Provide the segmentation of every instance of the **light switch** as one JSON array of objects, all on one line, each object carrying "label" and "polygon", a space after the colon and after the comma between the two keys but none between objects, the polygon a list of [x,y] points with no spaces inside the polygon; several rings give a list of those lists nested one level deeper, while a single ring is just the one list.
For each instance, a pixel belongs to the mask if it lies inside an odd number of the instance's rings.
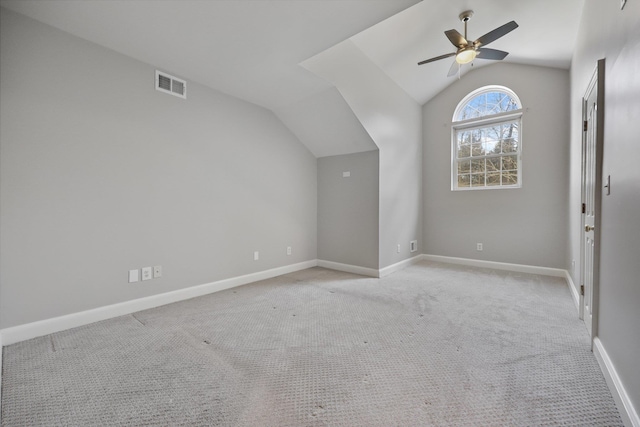
[{"label": "light switch", "polygon": [[129,283],[131,283],[139,281],[139,270],[137,269],[133,270],[129,270]]},{"label": "light switch", "polygon": [[346,178],[346,177],[350,177],[351,176],[350,171],[344,171],[342,175],[342,176]]}]

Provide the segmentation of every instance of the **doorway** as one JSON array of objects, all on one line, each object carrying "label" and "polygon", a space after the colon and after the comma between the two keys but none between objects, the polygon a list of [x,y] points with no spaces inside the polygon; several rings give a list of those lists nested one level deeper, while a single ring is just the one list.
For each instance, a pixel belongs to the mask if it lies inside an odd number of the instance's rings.
[{"label": "doorway", "polygon": [[600,218],[602,195],[602,166],[604,130],[604,82],[605,60],[598,60],[596,69],[584,95],[583,102],[582,162],[582,210],[581,233],[581,258],[580,315],[584,321],[593,343],[593,338],[597,336],[599,283]]}]

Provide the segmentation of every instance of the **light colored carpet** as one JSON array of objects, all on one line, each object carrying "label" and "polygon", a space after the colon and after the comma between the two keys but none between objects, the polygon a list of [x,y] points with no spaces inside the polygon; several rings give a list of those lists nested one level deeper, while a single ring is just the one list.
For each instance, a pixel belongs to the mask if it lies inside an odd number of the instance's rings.
[{"label": "light colored carpet", "polygon": [[586,329],[578,318],[566,282],[558,278],[423,262],[379,280],[315,268],[8,346],[4,350],[2,417],[5,426],[207,425],[239,426],[615,426],[623,424],[590,347]]}]

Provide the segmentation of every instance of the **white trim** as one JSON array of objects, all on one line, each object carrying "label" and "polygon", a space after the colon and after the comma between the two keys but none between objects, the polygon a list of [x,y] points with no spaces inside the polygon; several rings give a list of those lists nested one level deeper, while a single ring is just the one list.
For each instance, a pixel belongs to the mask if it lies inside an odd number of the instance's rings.
[{"label": "white trim", "polygon": [[410,265],[422,260],[422,255],[417,255],[413,257],[408,259],[406,259],[401,261],[383,268],[379,270],[379,277],[384,277],[395,272],[405,268]]},{"label": "white trim", "polygon": [[317,266],[333,270],[351,273],[370,277],[381,278],[400,270],[423,259],[421,254],[401,261],[378,270],[376,269],[341,263],[323,260],[318,260]]},{"label": "white trim", "polygon": [[317,259],[303,262],[231,278],[178,290],[114,304],[58,317],[7,328],[0,330],[0,339],[4,345],[8,345],[41,336],[128,314],[216,292],[254,282],[317,266]]},{"label": "white trim", "polygon": [[488,268],[518,272],[551,276],[556,277],[565,277],[565,270],[563,269],[535,266],[488,261],[435,255],[424,254],[423,259],[430,261],[440,262],[478,267],[483,268]]},{"label": "white trim", "polygon": [[524,112],[522,108],[516,110],[512,110],[495,114],[468,119],[461,121],[455,121],[452,123],[452,127],[457,130],[461,130],[478,127],[478,125],[489,125],[511,120],[517,120],[522,118]]},{"label": "white trim", "polygon": [[624,424],[629,427],[640,427],[640,418],[633,405],[631,400],[624,387],[617,372],[602,343],[598,337],[595,337],[593,341],[593,352],[599,364],[609,388],[611,392]]},{"label": "white trim", "polygon": [[569,287],[570,292],[574,301],[575,306],[578,311],[580,317],[580,296],[575,284],[568,270],[565,270],[565,280],[566,280]]},{"label": "white trim", "polygon": [[317,260],[317,266],[329,269],[355,274],[379,278],[380,274],[379,270],[375,269],[352,265],[329,261],[323,260]]}]

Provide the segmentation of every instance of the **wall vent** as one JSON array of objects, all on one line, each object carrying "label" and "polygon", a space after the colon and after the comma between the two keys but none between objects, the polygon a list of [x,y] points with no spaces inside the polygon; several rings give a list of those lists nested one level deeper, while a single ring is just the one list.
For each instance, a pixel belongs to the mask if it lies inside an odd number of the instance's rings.
[{"label": "wall vent", "polygon": [[163,92],[186,99],[186,89],[187,91],[186,81],[175,77],[163,72],[156,70],[155,75],[155,86],[156,90]]}]

